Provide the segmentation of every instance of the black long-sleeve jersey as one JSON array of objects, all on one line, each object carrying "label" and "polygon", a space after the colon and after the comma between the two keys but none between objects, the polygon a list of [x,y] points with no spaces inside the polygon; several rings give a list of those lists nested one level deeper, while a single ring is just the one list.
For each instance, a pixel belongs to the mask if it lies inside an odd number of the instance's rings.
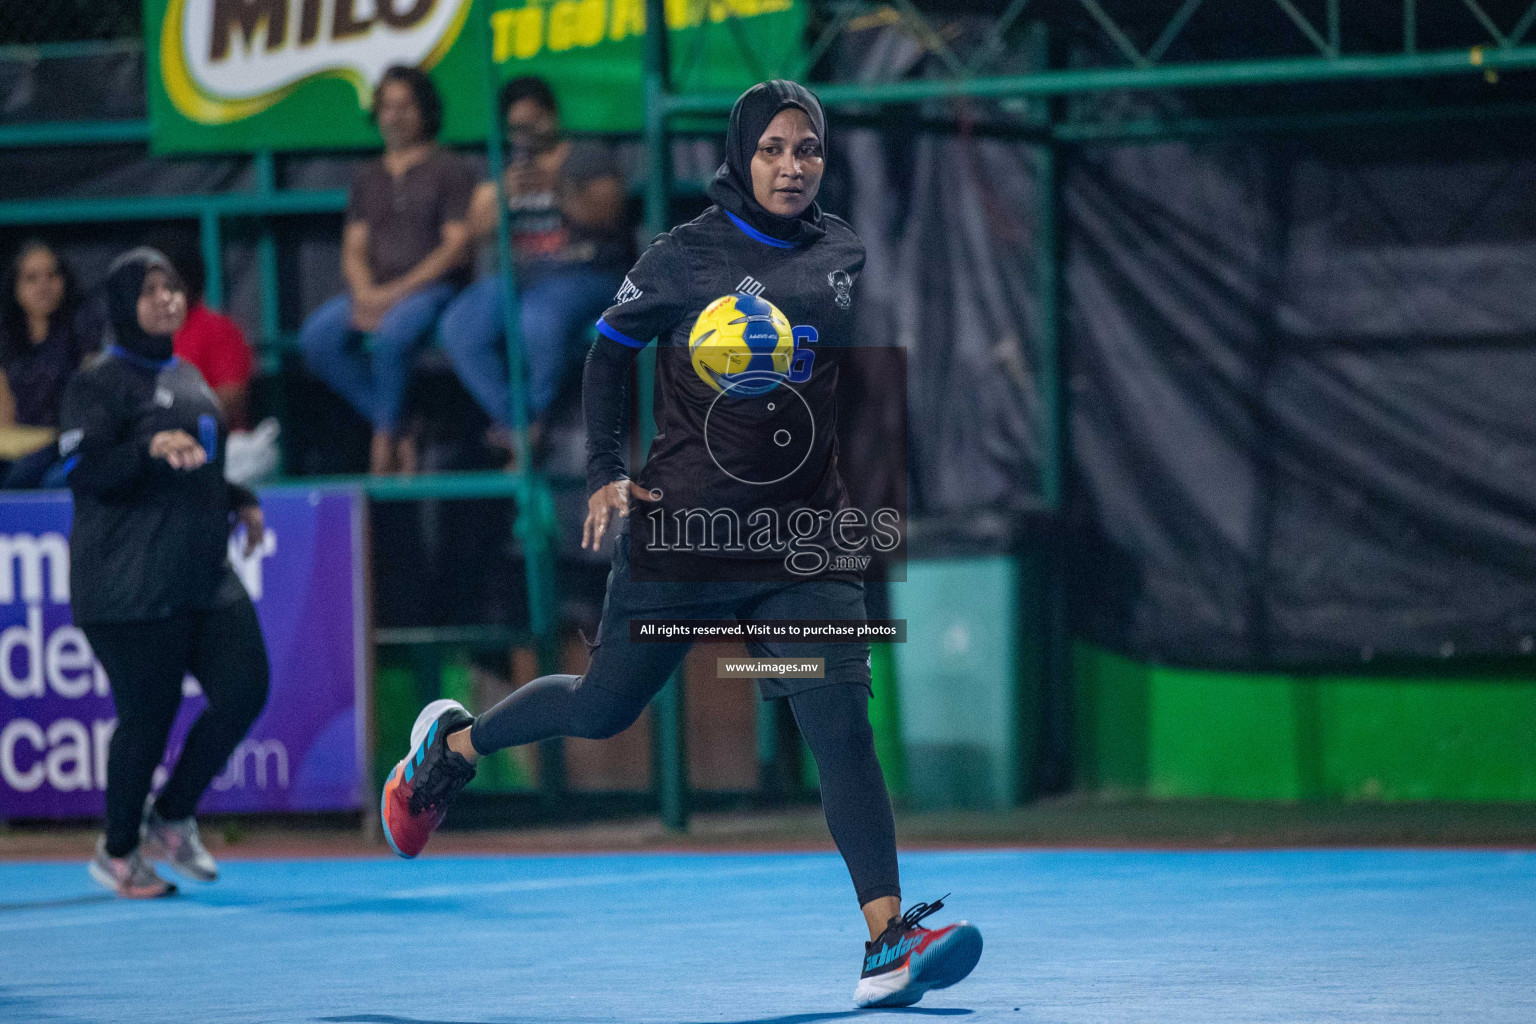
[{"label": "black long-sleeve jersey", "polygon": [[[802,508],[824,520],[848,504],[838,469],[836,388],[842,352],[853,343],[852,289],[866,257],[863,244],[848,223],[824,213],[810,239],[797,246],[766,235],[718,205],[696,219],[658,237],[640,259],[597,326],[601,336],[589,361],[585,390],[589,439],[588,485],[593,489],[627,475],[621,448],[626,405],[614,369],[655,338],[658,343],[654,398],[656,437],[636,482],[660,494],[672,536],[688,550],[736,558],[769,558],[767,550],[749,543],[755,527],[774,523],[782,534]],[[694,364],[689,335],[699,315],[711,302],[733,295],[744,315],[762,310],[754,300],[767,300],[787,317],[795,346],[782,380],[766,390],[722,387],[718,376]],[[727,514],[741,526],[734,550],[686,541],[683,530],[703,538],[705,517],[715,516],[710,531],[721,533]],[[655,522],[658,508],[637,504],[634,513]],[[646,544],[673,547],[664,535]]]},{"label": "black long-sleeve jersey", "polygon": [[[227,558],[231,511],[257,502],[250,490],[227,483],[224,476],[226,434],[218,400],[196,368],[177,357],[158,365],[118,349],[99,356],[69,382],[62,401],[60,448],[75,501],[70,547],[72,615],[77,623],[141,621],[233,603],[243,592]],[[180,428],[200,442],[210,459],[196,470],[177,470],[148,452],[156,432]]]}]

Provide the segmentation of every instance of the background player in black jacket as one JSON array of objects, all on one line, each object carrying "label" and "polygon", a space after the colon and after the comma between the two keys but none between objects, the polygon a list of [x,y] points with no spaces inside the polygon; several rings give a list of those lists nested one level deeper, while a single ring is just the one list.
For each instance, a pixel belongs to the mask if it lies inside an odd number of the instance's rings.
[{"label": "background player in black jacket", "polygon": [[[815,206],[827,142],[823,111],[814,94],[793,83],[774,80],[747,90],[732,109],[725,160],[708,192],[716,205],[653,242],[597,325],[601,336],[588,354],[583,397],[589,437],[589,510],[583,542],[597,549],[612,521],[621,523],[599,634],[586,675],[536,678],[475,721],[455,701],[434,701],[418,717],[409,752],[386,784],[382,802],[386,833],[398,853],[414,857],[443,818],[448,800],[474,773],[473,761],[493,751],[556,736],[609,737],[631,725],[681,661],[690,644],[631,642],[631,618],[864,620],[863,580],[832,565],[790,561],[794,550],[726,528],[724,544],[679,536],[675,524],[701,512],[713,523],[828,523],[849,505],[837,467],[835,393],[841,356],[852,342],[851,288],[864,262],[864,247],[850,225]],[[818,765],[826,820],[847,866],[870,933],[855,1001],[860,1005],[907,1005],[966,976],[980,957],[981,934],[965,922],[930,931],[918,923],[943,903],[919,904],[902,915],[893,819],[868,719],[869,651],[866,644],[753,642],[747,648],[756,657],[822,658],[824,678],[762,680],[763,696],[787,699]],[[623,452],[631,361],[652,338],[657,338],[656,436],[637,482],[629,481]],[[700,364],[690,340],[702,312],[728,306],[721,330],[745,332],[738,372]],[[647,504],[632,529],[628,514],[631,497]]]},{"label": "background player in black jacket", "polygon": [[[59,445],[75,500],[71,547],[71,611],[109,677],[118,718],[108,755],[105,832],[90,866],[93,879],[122,895],[143,898],[175,892],[140,854],[141,835],[148,854],[165,858],[184,876],[211,882],[218,868],[200,842],[193,813],[202,794],[261,712],[268,691],[268,660],[254,606],[227,559],[232,513],[244,525],[248,552],[261,542],[264,526],[255,494],[224,480],[225,427],[217,399],[196,368],[172,355],[172,336],[186,315],[186,298],[176,274],[163,254],[141,247],[116,259],[104,285],[111,334],[109,349],[74,377],[64,394]],[[154,773],[181,702],[183,675],[196,677],[208,701],[157,801],[146,802]]]}]

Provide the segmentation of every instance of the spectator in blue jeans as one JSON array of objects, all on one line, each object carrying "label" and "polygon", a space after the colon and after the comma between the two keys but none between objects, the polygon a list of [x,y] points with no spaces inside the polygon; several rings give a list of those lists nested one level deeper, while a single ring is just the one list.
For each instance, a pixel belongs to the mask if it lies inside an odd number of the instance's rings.
[{"label": "spectator in blue jeans", "polygon": [[[399,66],[387,70],[375,94],[373,116],[385,143],[384,154],[358,169],[351,186],[343,240],[342,269],[349,290],[320,307],[301,327],[300,343],[309,368],[374,425],[369,471],[374,473],[413,472],[418,462],[412,439],[401,436],[400,419],[413,356],[465,279],[471,243],[466,217],[474,185],[473,173],[461,159],[435,145],[442,118],[441,102],[431,81],[419,69]],[[363,334],[372,334],[371,353],[363,350]]]},{"label": "spectator in blue jeans", "polygon": [[[504,176],[519,297],[520,328],[528,373],[528,404],[532,436],[537,440],[546,414],[566,376],[585,354],[594,320],[610,305],[632,261],[632,241],[625,219],[625,187],[612,150],[596,141],[572,141],[562,135],[556,98],[546,82],[533,76],[509,80],[500,93],[499,110],[506,129],[509,161]],[[500,275],[495,271],[464,290],[443,315],[440,336],[461,381],[493,421],[490,441],[510,450],[510,404]],[[468,219],[475,237],[493,236],[496,227],[495,188],[487,181],[476,189]]]}]

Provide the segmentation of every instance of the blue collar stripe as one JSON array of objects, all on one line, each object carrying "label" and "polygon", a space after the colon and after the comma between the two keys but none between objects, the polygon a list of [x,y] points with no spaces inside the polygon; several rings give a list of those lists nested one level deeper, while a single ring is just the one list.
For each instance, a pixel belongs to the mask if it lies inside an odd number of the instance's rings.
[{"label": "blue collar stripe", "polygon": [[776,248],[788,249],[796,247],[792,243],[774,238],[759,231],[727,209],[726,214],[735,225],[744,233],[755,240]]},{"label": "blue collar stripe", "polygon": [[617,330],[607,323],[605,319],[600,317],[596,324],[597,330],[603,335],[617,342],[632,348],[641,349],[646,347],[646,342],[636,340]]},{"label": "blue collar stripe", "polygon": [[114,344],[109,347],[108,351],[113,356],[147,369],[162,370],[175,362],[177,357],[174,355],[163,361],[151,359],[133,352],[119,345]]}]

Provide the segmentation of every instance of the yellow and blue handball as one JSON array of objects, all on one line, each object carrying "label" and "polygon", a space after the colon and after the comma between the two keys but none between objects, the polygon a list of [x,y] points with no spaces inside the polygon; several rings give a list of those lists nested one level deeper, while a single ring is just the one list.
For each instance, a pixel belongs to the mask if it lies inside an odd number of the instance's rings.
[{"label": "yellow and blue handball", "polygon": [[699,315],[690,333],[689,345],[692,364],[697,374],[714,389],[736,397],[757,396],[772,390],[788,375],[794,353],[794,344],[791,325],[782,312],[766,299],[737,292],[714,300]]}]

